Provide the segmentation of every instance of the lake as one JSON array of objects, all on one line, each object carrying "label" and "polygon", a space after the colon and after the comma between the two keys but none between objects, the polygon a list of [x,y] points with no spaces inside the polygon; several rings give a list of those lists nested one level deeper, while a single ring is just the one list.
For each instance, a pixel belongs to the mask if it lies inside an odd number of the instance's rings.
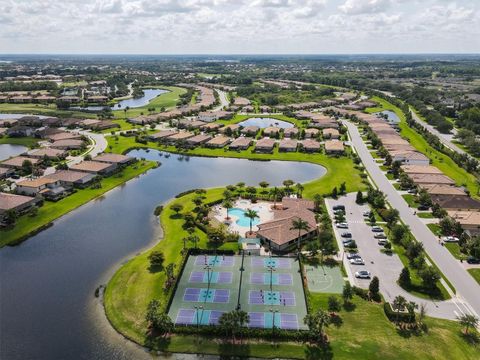
[{"label": "lake", "polygon": [[381,114],[387,116],[388,122],[393,124],[397,124],[400,123],[400,119],[396,113],[392,111],[388,110],[385,110],[385,111],[374,113],[377,114]]},{"label": "lake", "polygon": [[11,157],[19,155],[23,153],[28,150],[28,148],[24,146],[20,145],[8,144],[0,144],[0,161],[2,161]]},{"label": "lake", "polygon": [[99,300],[94,297],[95,289],[101,284],[105,284],[121,262],[150,246],[160,238],[160,227],[153,213],[155,206],[166,202],[180,192],[195,188],[224,186],[242,181],[251,186],[265,180],[272,185],[280,185],[287,177],[297,182],[304,182],[321,177],[326,172],[323,167],[312,164],[275,161],[259,162],[240,159],[186,157],[172,154],[167,159],[164,152],[136,150],[129,155],[161,161],[162,165],[70,213],[55,221],[54,225],[15,247],[7,247],[0,250],[0,359],[106,359],[151,359],[150,355],[115,332],[106,321]]},{"label": "lake", "polygon": [[[151,100],[162,94],[169,92],[168,90],[160,89],[143,89],[144,96],[137,98],[132,98],[121,100],[118,103],[111,107],[112,110],[122,110],[127,107],[131,108],[135,108],[143,106],[148,105]],[[104,106],[88,106],[83,108],[77,107],[71,107],[71,109],[78,110],[100,111],[103,110]]]},{"label": "lake", "polygon": [[257,126],[260,128],[265,128],[275,126],[275,127],[284,128],[291,128],[295,126],[291,123],[273,118],[252,117],[254,118],[249,118],[237,124],[244,127],[249,126]]}]

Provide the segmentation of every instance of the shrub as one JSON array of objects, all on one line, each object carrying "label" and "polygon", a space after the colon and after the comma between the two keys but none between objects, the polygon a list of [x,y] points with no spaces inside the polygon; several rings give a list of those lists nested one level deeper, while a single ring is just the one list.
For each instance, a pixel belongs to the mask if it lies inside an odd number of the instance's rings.
[{"label": "shrub", "polygon": [[415,314],[413,310],[414,309],[407,309],[408,312],[402,312],[398,313],[394,310],[389,302],[385,302],[384,305],[384,311],[387,317],[390,321],[397,322],[406,322],[410,323],[415,321]]}]

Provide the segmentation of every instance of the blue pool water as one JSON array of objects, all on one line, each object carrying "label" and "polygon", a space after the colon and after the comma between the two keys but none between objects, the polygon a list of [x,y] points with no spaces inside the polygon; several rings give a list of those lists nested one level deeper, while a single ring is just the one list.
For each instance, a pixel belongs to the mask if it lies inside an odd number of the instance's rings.
[{"label": "blue pool water", "polygon": [[[233,208],[229,210],[229,215],[232,215],[238,217],[236,224],[243,227],[249,227],[250,225],[250,218],[249,218],[245,216],[245,212],[243,209],[237,208]],[[252,226],[259,224],[260,220],[258,217],[252,220]]]},{"label": "blue pool water", "polygon": [[252,117],[254,118],[249,118],[237,124],[244,127],[249,126],[257,126],[260,128],[264,128],[273,126],[286,129],[287,128],[291,128],[295,126],[291,123],[284,121],[278,119],[272,118]]}]

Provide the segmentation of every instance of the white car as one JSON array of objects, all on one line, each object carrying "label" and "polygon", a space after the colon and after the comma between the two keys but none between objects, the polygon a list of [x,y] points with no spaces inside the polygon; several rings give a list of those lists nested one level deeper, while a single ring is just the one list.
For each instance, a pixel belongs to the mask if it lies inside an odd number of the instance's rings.
[{"label": "white car", "polygon": [[344,229],[348,229],[348,224],[343,222],[344,223],[337,223],[336,226],[338,228]]},{"label": "white car", "polygon": [[458,242],[459,240],[459,238],[452,236],[446,236],[442,237],[442,239],[444,242]]},{"label": "white car", "polygon": [[360,258],[360,255],[357,253],[347,253],[347,259],[351,260],[352,259],[356,258]]},{"label": "white car", "polygon": [[365,279],[369,279],[371,278],[371,274],[370,272],[365,270],[363,270],[355,272],[355,277],[358,278]]},{"label": "white car", "polygon": [[374,232],[383,232],[383,228],[378,226],[374,226],[370,229]]},{"label": "white car", "polygon": [[350,264],[355,265],[363,265],[365,264],[364,260],[360,257],[356,257],[358,258],[353,258],[349,260]]},{"label": "white car", "polygon": [[363,214],[364,217],[369,217],[371,212],[372,211],[366,210],[368,211],[364,211]]}]

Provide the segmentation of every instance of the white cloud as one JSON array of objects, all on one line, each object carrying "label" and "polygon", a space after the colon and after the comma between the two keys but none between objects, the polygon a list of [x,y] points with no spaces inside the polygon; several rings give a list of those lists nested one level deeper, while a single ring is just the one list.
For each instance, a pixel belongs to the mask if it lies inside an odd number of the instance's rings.
[{"label": "white cloud", "polygon": [[391,2],[390,0],[345,0],[347,1],[338,8],[342,11],[347,14],[355,14],[376,13],[381,12],[386,10],[390,6]]}]

